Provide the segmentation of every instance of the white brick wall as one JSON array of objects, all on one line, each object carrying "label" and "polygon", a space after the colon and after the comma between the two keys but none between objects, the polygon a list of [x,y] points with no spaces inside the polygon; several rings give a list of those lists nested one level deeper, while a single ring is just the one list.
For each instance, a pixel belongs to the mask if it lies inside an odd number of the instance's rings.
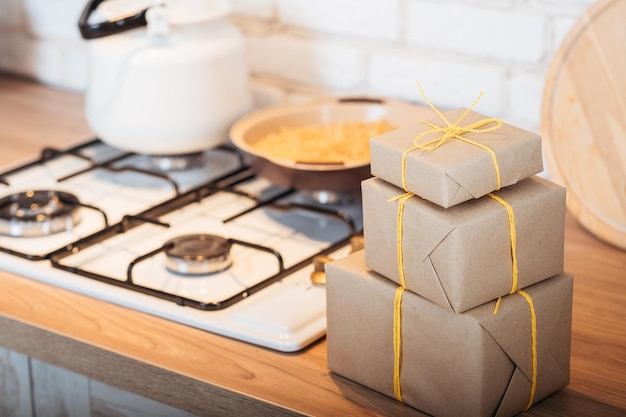
[{"label": "white brick wall", "polygon": [[232,0],[233,6],[239,14],[254,16],[258,18],[267,19],[273,18],[275,13],[274,0]]},{"label": "white brick wall", "polygon": [[409,2],[407,36],[409,43],[423,48],[461,55],[467,55],[495,61],[522,63],[537,63],[544,56],[546,46],[545,37],[546,28],[544,16],[534,15],[521,11],[513,13],[509,10],[501,10],[486,6],[457,3],[418,1]]},{"label": "white brick wall", "polygon": [[363,76],[364,54],[355,46],[335,41],[331,41],[302,37],[294,37],[281,34],[250,37],[248,41],[248,59],[249,63],[256,73],[277,76],[293,82],[309,85],[314,85],[336,91],[353,91],[363,84]]},{"label": "white brick wall", "polygon": [[501,66],[481,62],[471,63],[460,61],[452,57],[443,56],[425,57],[419,53],[412,53],[408,54],[402,50],[384,51],[373,54],[370,63],[371,70],[368,79],[371,90],[374,94],[387,94],[409,100],[422,101],[417,84],[419,82],[427,96],[436,106],[444,108],[467,107],[473,102],[481,91],[485,94],[475,108],[477,111],[496,116],[501,114],[506,105],[504,88],[505,80],[505,71]]},{"label": "white brick wall", "polygon": [[399,41],[401,36],[399,30],[401,21],[399,0],[318,0],[314,1],[308,0],[277,0],[278,17],[283,24],[340,36],[350,36],[389,41]]},{"label": "white brick wall", "polygon": [[20,0],[3,0],[0,4],[0,27],[5,29],[5,31],[15,31],[19,30],[22,19]]},{"label": "white brick wall", "polygon": [[[450,108],[470,105],[480,91],[485,94],[475,109],[527,129],[538,131],[544,78],[554,53],[580,15],[594,0],[232,0],[234,11],[231,19],[245,33],[250,68],[257,104],[262,105],[326,94],[370,94],[422,101],[416,85],[420,82],[428,96],[439,107]],[[79,38],[76,24],[86,0],[0,0],[0,70],[30,76],[52,85],[82,92],[86,86],[88,63],[86,43]]]}]

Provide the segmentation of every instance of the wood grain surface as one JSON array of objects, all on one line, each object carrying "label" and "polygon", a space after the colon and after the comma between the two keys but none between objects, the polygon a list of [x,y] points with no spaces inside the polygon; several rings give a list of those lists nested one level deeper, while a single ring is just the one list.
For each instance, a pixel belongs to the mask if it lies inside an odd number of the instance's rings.
[{"label": "wood grain surface", "polygon": [[[326,343],[323,339],[301,352],[289,354],[275,352],[188,327],[0,271],[0,345],[7,348],[198,415],[297,415],[422,416],[420,412],[329,372],[326,365]],[[575,278],[571,367],[571,382],[569,386],[535,406],[525,414],[533,416],[626,416],[626,253],[602,242],[586,232],[569,213],[566,219],[565,267]],[[91,133],[83,117],[81,96],[6,77],[0,78],[0,164],[4,165],[18,159],[33,157],[43,146],[64,147],[90,138]]]},{"label": "wood grain surface", "polygon": [[555,181],[568,187],[568,207],[574,216],[589,230],[602,239],[626,250],[626,45],[626,0],[600,0],[587,10],[574,26],[553,59],[547,78],[542,111],[542,137],[544,141],[547,167]]}]

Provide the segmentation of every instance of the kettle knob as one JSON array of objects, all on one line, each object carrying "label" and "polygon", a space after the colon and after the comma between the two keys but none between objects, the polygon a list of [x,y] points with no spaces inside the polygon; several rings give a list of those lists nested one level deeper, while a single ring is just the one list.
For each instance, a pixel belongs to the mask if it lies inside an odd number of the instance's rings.
[{"label": "kettle knob", "polygon": [[170,28],[168,20],[168,12],[166,8],[161,5],[157,5],[159,6],[152,7],[147,10],[145,15],[147,23],[147,34],[150,36],[164,36],[169,34],[169,30]]}]

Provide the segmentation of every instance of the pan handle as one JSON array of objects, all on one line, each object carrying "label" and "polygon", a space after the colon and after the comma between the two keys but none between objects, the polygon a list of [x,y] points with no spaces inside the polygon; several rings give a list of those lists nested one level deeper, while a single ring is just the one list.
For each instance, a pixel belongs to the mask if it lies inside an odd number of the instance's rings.
[{"label": "pan handle", "polygon": [[340,103],[359,103],[380,104],[385,104],[385,101],[381,99],[377,98],[363,97],[346,97],[344,98],[339,98],[338,101]]}]

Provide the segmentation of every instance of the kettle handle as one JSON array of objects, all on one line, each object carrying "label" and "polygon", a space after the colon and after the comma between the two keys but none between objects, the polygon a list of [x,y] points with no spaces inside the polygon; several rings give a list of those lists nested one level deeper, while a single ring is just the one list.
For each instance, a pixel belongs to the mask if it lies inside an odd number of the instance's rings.
[{"label": "kettle handle", "polygon": [[89,18],[94,10],[105,0],[89,0],[84,9],[80,17],[78,26],[82,37],[85,39],[94,39],[112,35],[147,25],[146,16],[147,8],[135,14],[115,21],[110,21],[94,23],[88,23]]}]

